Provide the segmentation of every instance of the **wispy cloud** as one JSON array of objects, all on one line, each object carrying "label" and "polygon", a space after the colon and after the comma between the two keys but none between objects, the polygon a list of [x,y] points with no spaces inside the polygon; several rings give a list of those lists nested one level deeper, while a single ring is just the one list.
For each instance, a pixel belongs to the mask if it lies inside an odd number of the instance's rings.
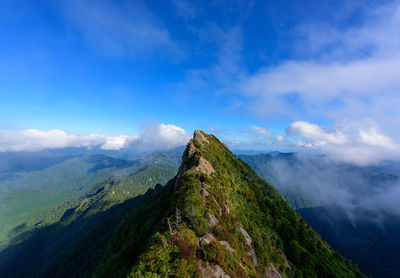
[{"label": "wispy cloud", "polygon": [[60,130],[54,130],[44,131],[35,129],[17,130],[0,130],[0,152],[38,151],[45,149],[51,149],[71,147],[99,147],[105,150],[118,150],[122,148],[131,147],[150,149],[162,149],[169,148],[186,144],[190,137],[189,133],[180,127],[170,124],[161,124],[155,123],[147,126],[143,133],[130,135],[125,135],[115,136],[94,134],[84,135],[80,135],[68,134],[64,131]]},{"label": "wispy cloud", "polygon": [[[175,91],[181,92],[183,98],[188,98],[192,95],[211,93],[214,92],[218,94],[230,91],[236,87],[237,80],[242,78],[243,70],[240,66],[241,63],[243,38],[242,28],[239,26],[231,26],[228,28],[223,28],[214,23],[209,23],[206,27],[202,28],[193,27],[192,30],[201,40],[205,44],[215,48],[215,53],[207,53],[207,57],[212,56],[212,62],[208,65],[202,68],[191,68],[186,70],[184,79],[170,86]],[[227,102],[231,102],[230,98]]]},{"label": "wispy cloud", "polygon": [[71,1],[64,1],[64,8],[66,16],[73,24],[84,36],[88,43],[97,50],[108,55],[117,56],[126,56],[138,58],[148,54],[169,55],[175,59],[182,54],[178,46],[177,42],[172,39],[170,33],[164,25],[147,9],[145,5],[137,1],[120,1],[118,3],[106,0],[96,1],[95,2],[86,0],[78,1],[73,0]]},{"label": "wispy cloud", "polygon": [[306,52],[301,59],[286,60],[275,66],[268,66],[251,75],[247,75],[239,84],[238,93],[248,99],[250,109],[262,116],[275,114],[288,115],[292,118],[303,116],[324,117],[330,120],[372,118],[382,125],[389,119],[392,123],[394,118],[400,119],[400,114],[396,108],[400,103],[399,90],[400,92],[400,34],[394,30],[400,29],[400,3],[396,1],[386,6],[376,8],[368,12],[361,24],[355,27],[351,26],[345,29],[322,22],[304,24],[298,28],[300,39],[294,45]]},{"label": "wispy cloud", "polygon": [[174,0],[172,1],[176,9],[178,15],[183,17],[186,19],[191,19],[195,17],[196,15],[196,10],[194,6],[194,4],[195,2],[184,0]]}]

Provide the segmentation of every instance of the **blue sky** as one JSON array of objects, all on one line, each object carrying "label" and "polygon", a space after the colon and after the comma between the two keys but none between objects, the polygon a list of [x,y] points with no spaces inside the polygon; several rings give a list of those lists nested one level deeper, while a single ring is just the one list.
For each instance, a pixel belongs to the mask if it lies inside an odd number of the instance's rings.
[{"label": "blue sky", "polygon": [[[400,1],[311,1],[191,1],[181,0],[159,1],[73,1],[3,1],[0,13],[0,128],[4,133],[34,129],[45,131],[56,129],[72,135],[103,134],[114,136],[141,134],[156,123],[171,124],[189,132],[198,128],[214,132],[226,141],[244,148],[290,148],[300,142],[305,146],[329,145],[356,144],[398,148],[398,128],[400,113],[396,111],[400,100],[400,38],[396,28],[400,26]],[[347,138],[343,141],[327,139],[340,133]],[[0,136],[0,143],[8,141]]]}]

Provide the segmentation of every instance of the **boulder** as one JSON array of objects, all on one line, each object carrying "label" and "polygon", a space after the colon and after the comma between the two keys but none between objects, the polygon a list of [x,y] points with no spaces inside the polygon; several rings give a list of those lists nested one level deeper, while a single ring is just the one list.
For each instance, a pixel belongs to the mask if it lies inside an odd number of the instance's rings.
[{"label": "boulder", "polygon": [[214,241],[216,240],[213,234],[211,233],[206,233],[201,237],[199,239],[199,245],[201,246],[209,244]]},{"label": "boulder", "polygon": [[219,265],[215,264],[209,264],[211,263],[205,261],[199,260],[198,263],[198,269],[201,275],[201,277],[206,278],[230,278]]},{"label": "boulder", "polygon": [[212,214],[208,212],[206,212],[204,216],[209,226],[212,227],[216,226],[219,222],[217,218]]},{"label": "boulder", "polygon": [[265,278],[282,278],[282,277],[278,271],[277,271],[275,267],[272,263],[267,267],[266,268],[266,273]]}]

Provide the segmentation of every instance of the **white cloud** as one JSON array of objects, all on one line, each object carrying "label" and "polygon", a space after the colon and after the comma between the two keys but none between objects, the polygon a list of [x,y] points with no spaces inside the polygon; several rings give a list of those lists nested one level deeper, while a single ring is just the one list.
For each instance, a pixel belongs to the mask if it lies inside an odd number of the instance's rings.
[{"label": "white cloud", "polygon": [[99,147],[105,150],[117,150],[128,147],[133,147],[150,149],[169,148],[186,144],[190,137],[189,133],[180,127],[170,124],[156,124],[148,125],[142,134],[135,134],[128,136],[126,135],[114,136],[94,134],[86,135],[78,135],[68,134],[61,130],[54,130],[44,131],[35,129],[17,130],[0,130],[0,152],[36,151],[46,149],[51,149],[71,147]]},{"label": "white cloud", "polygon": [[269,135],[272,133],[269,130],[263,127],[255,126],[254,125],[250,127],[249,130],[252,130],[258,133],[265,135]]},{"label": "white cloud", "polygon": [[152,124],[147,127],[140,140],[140,145],[149,148],[168,148],[186,144],[190,138],[190,134],[186,131],[180,127],[170,124]]},{"label": "white cloud", "polygon": [[294,122],[286,129],[287,135],[296,136],[302,139],[298,145],[304,147],[316,150],[338,160],[360,164],[366,164],[378,162],[387,159],[400,159],[400,144],[381,132],[378,126],[374,122],[370,121],[365,123],[345,123],[333,130],[327,130],[317,125],[306,122]]},{"label": "white cloud", "polygon": [[328,132],[322,129],[320,126],[306,122],[299,121],[293,123],[287,128],[286,132],[290,135],[294,135],[302,137],[308,141],[313,142],[313,144],[324,145],[328,143],[337,144],[341,145],[346,143],[347,139],[341,130],[336,130],[332,132]]}]

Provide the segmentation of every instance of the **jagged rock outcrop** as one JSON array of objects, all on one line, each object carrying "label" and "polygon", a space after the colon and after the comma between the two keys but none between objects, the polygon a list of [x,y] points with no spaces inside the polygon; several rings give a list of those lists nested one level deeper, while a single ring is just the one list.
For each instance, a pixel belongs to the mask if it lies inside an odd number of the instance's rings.
[{"label": "jagged rock outcrop", "polygon": [[201,246],[209,244],[217,239],[215,239],[215,236],[211,233],[207,232],[207,233],[203,235],[203,236],[199,238],[199,245]]},{"label": "jagged rock outcrop", "polygon": [[279,272],[278,272],[273,264],[270,264],[266,269],[265,278],[282,278],[282,277]]},{"label": "jagged rock outcrop", "polygon": [[194,133],[194,139],[189,142],[186,148],[182,157],[181,167],[179,168],[176,180],[175,186],[175,190],[180,179],[184,174],[186,172],[190,170],[193,171],[198,171],[209,175],[216,172],[210,162],[203,157],[198,154],[194,141],[198,142],[200,145],[209,144],[208,140],[203,132],[197,129]]},{"label": "jagged rock outcrop", "polygon": [[198,268],[202,278],[230,278],[230,276],[226,274],[222,268],[218,265],[214,264],[211,264],[205,261],[199,260],[198,264]]},{"label": "jagged rock outcrop", "polygon": [[205,218],[205,219],[210,227],[212,227],[216,226],[219,222],[215,215],[212,214],[208,212],[206,212],[204,216]]},{"label": "jagged rock outcrop", "polygon": [[230,244],[226,241],[219,241],[219,243],[226,247],[230,252],[234,252],[235,251],[234,248],[232,248]]}]

